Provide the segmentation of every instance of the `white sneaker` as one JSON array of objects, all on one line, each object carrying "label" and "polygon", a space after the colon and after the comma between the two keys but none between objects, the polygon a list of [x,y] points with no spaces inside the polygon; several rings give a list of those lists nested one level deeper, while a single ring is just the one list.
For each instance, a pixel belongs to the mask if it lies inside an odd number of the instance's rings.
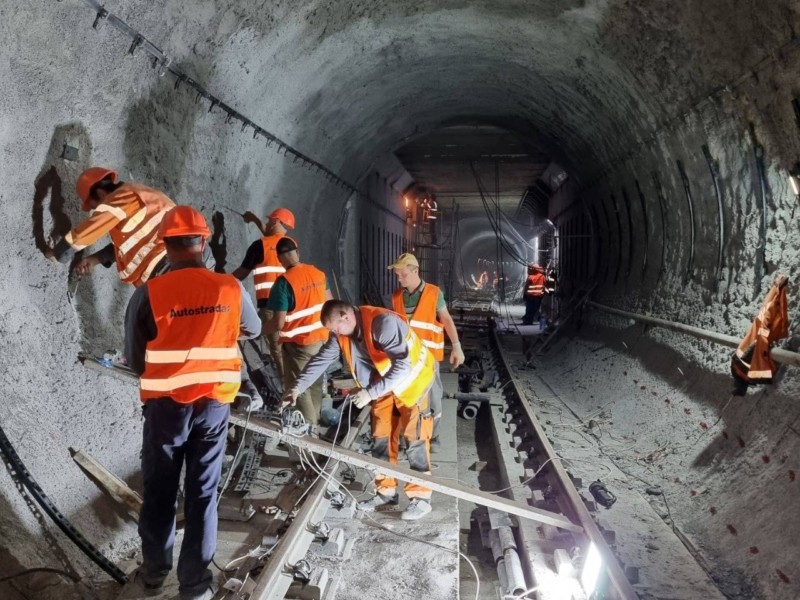
[{"label": "white sneaker", "polygon": [[398,505],[398,497],[396,493],[394,496],[387,496],[377,493],[370,499],[362,501],[357,504],[357,509],[367,513],[375,512],[378,507],[392,505]]},{"label": "white sneaker", "polygon": [[413,498],[406,509],[406,510],[401,513],[401,519],[409,521],[420,519],[432,511],[431,504],[426,500],[419,498]]}]

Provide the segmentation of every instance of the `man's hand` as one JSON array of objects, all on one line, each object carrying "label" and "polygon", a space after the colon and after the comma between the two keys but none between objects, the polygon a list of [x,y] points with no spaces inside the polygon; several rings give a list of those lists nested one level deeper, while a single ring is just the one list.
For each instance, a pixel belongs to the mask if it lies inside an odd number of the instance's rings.
[{"label": "man's hand", "polygon": [[457,342],[453,345],[449,361],[453,369],[459,368],[458,367],[465,362],[465,356],[461,346],[461,342]]},{"label": "man's hand", "polygon": [[94,254],[89,256],[81,259],[74,267],[73,272],[78,275],[82,276],[90,274],[93,268],[100,264],[99,260]]},{"label": "man's hand", "polygon": [[300,393],[296,388],[292,388],[283,395],[281,403],[281,407],[282,409],[297,405],[296,404],[297,398],[299,397]]},{"label": "man's hand", "polygon": [[364,389],[361,389],[355,394],[351,396],[351,401],[358,409],[362,409],[372,401],[372,399],[368,392]]}]

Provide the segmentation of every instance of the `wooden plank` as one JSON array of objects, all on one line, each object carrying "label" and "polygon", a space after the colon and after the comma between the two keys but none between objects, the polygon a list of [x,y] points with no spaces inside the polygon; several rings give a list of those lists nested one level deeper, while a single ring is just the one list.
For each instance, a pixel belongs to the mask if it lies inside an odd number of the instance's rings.
[{"label": "wooden plank", "polygon": [[414,483],[457,498],[510,513],[521,517],[575,532],[582,532],[583,528],[575,524],[564,516],[525,505],[454,482],[447,481],[397,465],[393,465],[370,456],[332,445],[310,437],[296,437],[285,434],[274,424],[251,417],[248,425],[246,418],[231,414],[230,422],[234,424],[271,437],[276,437],[287,444],[340,460],[356,467],[365,469],[371,473],[381,473],[407,482]]},{"label": "wooden plank", "polygon": [[143,501],[142,497],[116,476],[108,470],[90,455],[82,450],[77,450],[70,448],[70,452],[74,461],[97,482],[106,493],[114,500],[126,507],[128,513],[137,523]]}]

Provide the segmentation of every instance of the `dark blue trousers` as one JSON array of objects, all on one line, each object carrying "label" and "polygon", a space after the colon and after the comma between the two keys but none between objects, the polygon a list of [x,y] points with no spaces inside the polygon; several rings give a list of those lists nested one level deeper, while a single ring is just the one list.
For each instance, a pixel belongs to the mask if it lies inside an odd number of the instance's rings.
[{"label": "dark blue trousers", "polygon": [[541,297],[526,297],[525,300],[526,310],[523,318],[522,323],[526,325],[532,325],[539,317],[539,311],[542,299]]},{"label": "dark blue trousers", "polygon": [[151,584],[161,583],[171,569],[175,536],[175,521],[180,474],[185,461],[186,467],[184,490],[185,533],[179,556],[177,574],[182,598],[202,594],[212,582],[213,576],[208,567],[215,553],[217,536],[217,493],[226,441],[230,405],[204,398],[190,404],[178,403],[169,398],[146,400],[144,412],[142,467],[144,482],[144,495],[138,530],[142,541],[143,563],[140,571],[145,581]]}]

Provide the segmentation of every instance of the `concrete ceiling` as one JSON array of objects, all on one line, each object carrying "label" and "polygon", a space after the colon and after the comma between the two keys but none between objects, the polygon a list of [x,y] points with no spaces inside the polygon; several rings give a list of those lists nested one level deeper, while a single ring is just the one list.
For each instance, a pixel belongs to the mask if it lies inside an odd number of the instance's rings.
[{"label": "concrete ceiling", "polygon": [[457,202],[461,213],[480,213],[484,211],[475,176],[471,167],[473,163],[485,190],[495,199],[499,199],[501,210],[510,214],[516,209],[526,188],[532,185],[549,164],[548,154],[524,136],[500,127],[473,122],[439,128],[399,149],[396,153],[398,158],[419,185],[433,191],[444,208],[451,206],[451,201]]}]

